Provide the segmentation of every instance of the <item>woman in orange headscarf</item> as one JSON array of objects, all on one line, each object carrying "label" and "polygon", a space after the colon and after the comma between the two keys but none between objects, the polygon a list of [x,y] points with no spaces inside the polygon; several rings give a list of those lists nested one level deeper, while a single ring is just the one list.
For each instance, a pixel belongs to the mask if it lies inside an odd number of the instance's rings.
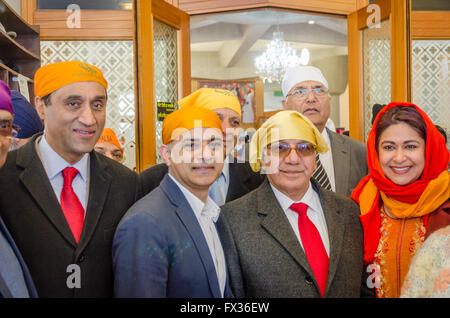
[{"label": "woman in orange headscarf", "polygon": [[356,187],[351,196],[360,206],[361,214],[360,218],[364,229],[364,257],[365,263],[375,280],[368,280],[368,285],[373,284],[376,290],[377,297],[399,297],[403,281],[408,271],[411,259],[425,238],[435,230],[450,223],[449,211],[450,207],[450,179],[448,171],[449,154],[443,137],[426,114],[414,104],[392,102],[381,110],[375,120],[367,141],[369,174]]}]

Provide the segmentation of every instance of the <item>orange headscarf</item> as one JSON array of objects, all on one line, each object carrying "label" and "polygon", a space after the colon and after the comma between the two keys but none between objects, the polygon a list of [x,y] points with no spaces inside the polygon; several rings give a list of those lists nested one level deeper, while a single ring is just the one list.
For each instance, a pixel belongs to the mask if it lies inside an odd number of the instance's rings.
[{"label": "orange headscarf", "polygon": [[49,64],[41,67],[35,72],[34,83],[35,96],[43,97],[57,90],[62,87],[75,82],[93,81],[101,84],[107,91],[107,82],[101,70],[95,66],[79,61],[66,61]]},{"label": "orange headscarf", "polygon": [[180,100],[178,102],[179,107],[182,108],[188,106],[194,106],[206,108],[212,110],[222,108],[226,108],[230,109],[234,111],[241,116],[241,106],[239,100],[235,94],[229,90],[213,88],[201,88]]},{"label": "orange headscarf", "polygon": [[[415,105],[407,103],[392,102],[382,109],[375,119],[367,141],[367,150],[369,175],[365,176],[351,194],[351,198],[360,205],[361,213],[360,219],[364,230],[364,259],[366,263],[371,263],[378,246],[380,238],[381,219],[379,206],[380,198],[393,216],[398,218],[423,217],[426,225],[428,214],[434,211],[448,199],[450,194],[450,179],[448,171],[449,155],[444,139],[425,112]],[[425,167],[420,178],[412,183],[404,186],[397,185],[385,177],[379,162],[375,141],[376,137],[376,129],[379,120],[386,111],[397,106],[406,107],[414,107],[422,117],[426,125]]]},{"label": "orange headscarf", "polygon": [[171,113],[164,119],[162,129],[162,140],[164,145],[168,144],[185,132],[194,128],[217,128],[222,134],[222,125],[220,119],[216,113],[208,109],[195,106],[190,106],[188,107],[184,107]]},{"label": "orange headscarf", "polygon": [[97,143],[109,143],[114,145],[120,149],[123,155],[123,150],[117,137],[113,130],[110,128],[104,128],[100,137]]}]

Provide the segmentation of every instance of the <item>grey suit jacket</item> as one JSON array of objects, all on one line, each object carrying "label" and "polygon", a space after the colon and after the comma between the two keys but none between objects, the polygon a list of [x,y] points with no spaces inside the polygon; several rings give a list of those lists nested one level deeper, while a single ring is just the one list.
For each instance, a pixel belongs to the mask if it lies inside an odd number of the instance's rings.
[{"label": "grey suit jacket", "polygon": [[[260,187],[239,199],[226,204],[222,210],[218,225],[228,266],[230,286],[235,297],[322,297],[306,256],[285,214],[281,208],[267,180]],[[363,233],[359,218],[359,208],[354,202],[344,196],[320,189],[312,179],[313,186],[319,193],[327,225],[330,244],[330,258],[325,297],[356,297],[373,295],[366,287],[366,276],[363,270]]]},{"label": "grey suit jacket", "polygon": [[335,133],[327,129],[330,139],[334,170],[335,178],[336,192],[348,197],[349,197],[354,189],[363,177],[364,177],[369,173],[367,163],[367,154],[366,145],[356,140],[346,136]]}]

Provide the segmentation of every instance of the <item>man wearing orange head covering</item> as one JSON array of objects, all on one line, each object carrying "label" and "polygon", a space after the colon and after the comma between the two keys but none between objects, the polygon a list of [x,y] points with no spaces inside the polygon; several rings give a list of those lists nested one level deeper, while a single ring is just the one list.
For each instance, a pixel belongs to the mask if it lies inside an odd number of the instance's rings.
[{"label": "man wearing orange head covering", "polygon": [[[222,123],[222,133],[226,156],[223,169],[221,174],[214,184],[210,188],[210,194],[214,201],[220,206],[228,202],[236,199],[242,196],[256,188],[260,185],[263,179],[258,173],[253,172],[248,163],[236,160],[232,153],[237,143],[239,134],[242,130],[240,125],[241,121],[241,105],[236,95],[232,92],[224,89],[208,88],[201,88],[177,102],[181,109],[193,106],[204,108],[211,110],[218,115]],[[158,164],[142,172],[139,176],[144,193],[148,193],[158,186],[161,181],[168,170],[166,164]]]},{"label": "man wearing orange head covering", "polygon": [[102,134],[96,144],[94,148],[97,152],[102,154],[122,164],[123,158],[123,150],[115,133],[111,128],[104,128]]},{"label": "man wearing orange head covering", "polygon": [[124,166],[107,159],[94,151],[94,146],[101,134],[105,123],[107,96],[107,83],[100,69],[81,61],[70,61],[45,65],[37,70],[34,78],[36,109],[45,126],[43,134],[35,134],[26,145],[9,154],[0,183],[0,202],[4,202],[0,213],[8,225],[29,268],[40,297],[111,297],[113,293],[113,277],[111,255],[111,248],[114,231],[124,213],[140,197],[136,174]]},{"label": "man wearing orange head covering", "polygon": [[223,153],[222,128],[220,119],[213,111],[195,106],[190,106],[176,111],[168,115],[163,122],[162,132],[163,144],[160,149],[159,153],[168,167],[168,172],[159,186],[136,203],[126,214],[117,228],[113,245],[113,258],[115,274],[115,296],[122,297],[195,298],[219,298],[229,296],[224,255],[215,225],[221,210],[208,194],[208,189],[221,173],[223,162]]}]

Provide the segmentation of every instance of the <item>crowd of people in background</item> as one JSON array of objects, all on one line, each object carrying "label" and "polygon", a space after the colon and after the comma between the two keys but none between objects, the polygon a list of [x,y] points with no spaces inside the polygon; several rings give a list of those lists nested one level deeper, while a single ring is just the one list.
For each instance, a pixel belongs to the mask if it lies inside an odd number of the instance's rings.
[{"label": "crowd of people in background", "polygon": [[249,112],[231,90],[204,87],[179,100],[177,109],[165,118],[162,125],[162,145],[158,152],[164,162],[142,171],[139,175],[123,165],[123,149],[114,131],[105,127],[108,84],[99,68],[78,60],[45,65],[37,70],[34,80],[34,106],[17,91],[12,91],[0,80],[0,298],[59,298],[124,297],[193,298],[373,297],[384,298],[413,297],[450,297],[450,195],[449,154],[445,130],[434,124],[420,106],[402,101],[375,106],[371,129],[366,144],[336,132],[326,126],[332,109],[328,81],[317,67],[300,66],[287,69],[282,82],[283,109],[264,121],[245,146],[246,160],[237,160],[235,151],[243,122],[250,122]]}]

